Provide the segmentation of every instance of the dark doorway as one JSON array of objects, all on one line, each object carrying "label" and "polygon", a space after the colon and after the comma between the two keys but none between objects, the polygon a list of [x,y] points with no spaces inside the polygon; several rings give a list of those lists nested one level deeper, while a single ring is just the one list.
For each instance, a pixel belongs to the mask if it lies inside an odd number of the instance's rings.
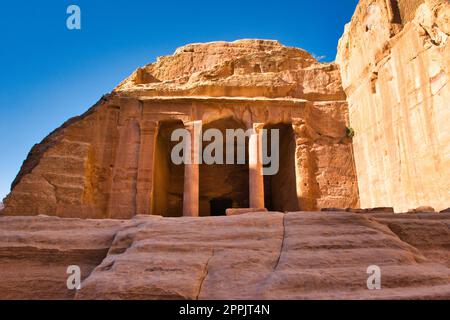
[{"label": "dark doorway", "polygon": [[[281,123],[277,124],[266,125],[264,128],[268,130],[268,148],[269,154],[272,154],[271,130],[275,129],[279,130],[279,139],[278,143],[279,151],[279,170],[277,174],[272,176],[266,175],[264,179],[265,206],[269,211],[294,212],[299,210],[296,188],[295,154],[296,145],[295,144],[295,135],[291,124],[285,124]],[[275,152],[278,150],[272,150]]]},{"label": "dark doorway", "polygon": [[153,177],[154,190],[153,191],[153,207],[152,214],[167,217],[181,217],[183,212],[184,173],[184,164],[176,165],[171,159],[171,151],[178,141],[171,141],[171,135],[174,130],[184,128],[182,120],[165,120],[158,123],[157,135],[155,143],[155,149]]},{"label": "dark doorway", "polygon": [[232,208],[233,202],[231,198],[213,198],[210,202],[210,216],[222,216],[226,215],[226,209],[231,208]]},{"label": "dark doorway", "polygon": [[[243,208],[249,208],[249,176],[248,153],[248,137],[243,141],[235,137],[226,140],[227,135],[226,130],[229,129],[245,132],[245,125],[231,117],[219,119],[208,123],[203,124],[202,130],[205,132],[210,129],[216,129],[220,131],[224,137],[223,142],[223,164],[216,163],[212,164],[203,163],[199,165],[199,216],[208,216],[212,215],[212,200],[217,199],[232,199],[232,205],[226,207]],[[235,156],[233,164],[226,164],[226,156],[228,147],[233,147]],[[238,163],[238,150],[245,150],[245,163]],[[212,142],[204,141],[202,151]],[[225,210],[218,210],[219,214],[225,214]]]}]

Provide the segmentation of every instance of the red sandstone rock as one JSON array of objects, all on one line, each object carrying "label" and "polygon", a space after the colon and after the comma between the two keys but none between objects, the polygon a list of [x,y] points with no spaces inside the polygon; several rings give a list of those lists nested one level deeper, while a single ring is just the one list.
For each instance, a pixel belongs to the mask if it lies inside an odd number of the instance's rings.
[{"label": "red sandstone rock", "polygon": [[[177,49],[173,56],[161,58],[156,62],[139,69],[84,114],[68,121],[31,150],[12,186],[12,190],[5,200],[6,207],[3,213],[7,215],[29,215],[44,214],[64,217],[128,219],[139,213],[169,216],[194,215],[210,215],[210,202],[217,198],[230,197],[234,207],[267,207],[275,211],[311,210],[331,206],[347,207],[359,205],[351,141],[346,135],[348,112],[338,68],[335,64],[321,64],[304,50],[284,46],[276,41],[260,40],[240,40],[231,43],[223,42],[190,45]],[[203,129],[214,128],[223,132],[227,129],[275,128],[281,131],[280,152],[282,156],[279,174],[266,181],[265,196],[262,186],[263,182],[247,165],[225,165],[191,167],[173,164],[167,156],[174,144],[169,138],[173,130],[191,125],[192,121],[200,122]],[[248,146],[249,153],[260,149]]]},{"label": "red sandstone rock", "polygon": [[31,217],[8,217],[0,216],[0,299],[73,299],[75,292],[67,289],[66,283],[68,276],[67,271],[68,265],[78,265],[81,269],[82,280],[87,278],[92,271],[106,256],[117,231],[133,223],[129,221],[111,220],[106,219],[98,220],[64,219],[56,217],[41,216]]},{"label": "red sandstone rock", "polygon": [[340,208],[321,208],[321,211],[324,212],[346,212],[347,210],[348,209]]},{"label": "red sandstone rock", "polygon": [[[362,215],[347,213],[301,212],[284,214],[279,213],[269,214],[253,213],[238,216],[194,218],[165,218],[140,215],[129,221],[63,219],[52,217],[0,217],[0,299],[72,299],[75,293],[66,289],[67,265],[80,265],[83,277],[82,288],[76,294],[76,299],[450,299],[450,258],[448,248],[450,244],[450,214],[410,214],[396,215],[389,213]],[[366,270],[369,265],[379,265],[382,273],[382,290],[369,291],[366,286],[367,276]]]},{"label": "red sandstone rock", "polygon": [[435,211],[435,209],[431,207],[427,206],[422,206],[415,209],[412,209],[408,210],[408,212],[413,213],[434,213]]},{"label": "red sandstone rock", "polygon": [[267,209],[265,208],[229,208],[231,209],[226,209],[226,215],[229,216],[240,215],[250,213],[255,213],[257,212],[262,213],[267,212]]},{"label": "red sandstone rock", "polygon": [[364,210],[368,213],[381,212],[390,213],[394,213],[394,208],[390,207],[379,207],[375,208],[366,209]]}]

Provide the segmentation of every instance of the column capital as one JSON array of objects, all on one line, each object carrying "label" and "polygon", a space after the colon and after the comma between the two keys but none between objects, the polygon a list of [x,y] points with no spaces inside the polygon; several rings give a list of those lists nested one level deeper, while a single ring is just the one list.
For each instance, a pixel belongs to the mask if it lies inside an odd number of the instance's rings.
[{"label": "column capital", "polygon": [[151,134],[155,132],[158,125],[156,121],[147,120],[143,120],[140,125],[141,133],[144,134]]},{"label": "column capital", "polygon": [[304,125],[306,123],[305,120],[306,119],[300,118],[292,118],[291,122],[292,126],[297,126]]},{"label": "column capital", "polygon": [[191,120],[187,121],[184,121],[183,123],[186,129],[190,129],[188,130],[195,128],[197,126],[202,126],[202,120]]},{"label": "column capital", "polygon": [[250,129],[254,129],[258,134],[262,128],[263,129],[266,124],[264,123],[252,123],[252,128]]},{"label": "column capital", "polygon": [[296,119],[292,121],[292,128],[294,132],[298,137],[302,137],[304,138],[308,137],[308,128],[304,119]]}]

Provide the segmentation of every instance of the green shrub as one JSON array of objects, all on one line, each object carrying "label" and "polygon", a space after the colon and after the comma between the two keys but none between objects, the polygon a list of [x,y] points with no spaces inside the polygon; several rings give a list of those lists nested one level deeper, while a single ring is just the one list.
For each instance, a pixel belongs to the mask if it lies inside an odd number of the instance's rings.
[{"label": "green shrub", "polygon": [[355,132],[353,128],[349,127],[347,127],[346,130],[346,135],[347,137],[352,139],[355,135]]}]

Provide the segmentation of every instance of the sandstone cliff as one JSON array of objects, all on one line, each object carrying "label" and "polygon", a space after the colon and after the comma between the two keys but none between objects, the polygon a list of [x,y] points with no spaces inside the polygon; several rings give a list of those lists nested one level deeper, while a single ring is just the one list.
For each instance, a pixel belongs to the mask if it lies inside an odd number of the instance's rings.
[{"label": "sandstone cliff", "polygon": [[[295,169],[284,170],[266,189],[266,202],[277,211],[313,210],[325,207],[369,207],[392,206],[399,212],[425,205],[432,206],[439,211],[448,207],[450,155],[447,126],[449,91],[448,79],[450,62],[448,46],[450,5],[446,0],[361,0],[339,43],[337,64],[320,64],[304,50],[286,47],[275,41],[263,40],[245,40],[188,45],[180,48],[172,55],[140,68],[83,115],[70,120],[32,148],[12,186],[12,191],[6,199],[3,214],[22,215],[48,214],[67,217],[130,218],[136,214],[179,215],[183,204],[185,169],[172,166],[163,158],[168,149],[167,137],[174,128],[186,126],[193,121],[201,121],[206,128],[250,128],[256,125],[274,126],[282,124],[289,129],[287,135],[295,142],[286,141],[284,152]],[[200,187],[200,213],[204,214],[210,200],[224,195],[231,196],[235,207],[249,206],[248,172],[233,169],[221,171],[222,179],[217,179],[218,174],[204,171]],[[279,190],[284,181],[290,199],[269,190]],[[353,141],[345,134],[349,122],[355,134]]]},{"label": "sandstone cliff", "polygon": [[[257,123],[268,126],[282,124],[288,133],[283,154],[285,167],[265,194],[276,210],[312,210],[323,207],[354,207],[358,205],[358,194],[350,139],[346,135],[348,120],[347,106],[337,65],[319,63],[308,53],[301,49],[286,47],[275,41],[261,40],[240,40],[231,43],[223,42],[190,45],[177,49],[173,56],[159,58],[157,62],[140,68],[83,115],[70,120],[32,148],[12,186],[12,191],[5,201],[6,208],[3,213],[9,215],[28,215],[45,214],[65,217],[100,218],[130,218],[136,214],[180,215],[183,205],[184,169],[176,167],[166,161],[171,129],[185,125],[190,121],[202,121],[205,128],[251,128]],[[248,169],[228,167],[200,169],[200,214],[208,214],[208,201],[215,197],[230,196],[235,207],[249,207]],[[285,184],[285,194],[274,195]],[[284,203],[290,203],[290,208],[284,207]]]},{"label": "sandstone cliff", "polygon": [[448,208],[450,196],[450,135],[448,131],[450,91],[449,79],[450,75],[450,3],[446,0],[375,0],[361,0],[352,19],[345,29],[345,33],[339,43],[337,61],[341,68],[342,82],[348,97],[351,127],[356,131],[353,145],[362,207],[392,206],[400,212],[423,205],[428,205],[440,210]]}]

